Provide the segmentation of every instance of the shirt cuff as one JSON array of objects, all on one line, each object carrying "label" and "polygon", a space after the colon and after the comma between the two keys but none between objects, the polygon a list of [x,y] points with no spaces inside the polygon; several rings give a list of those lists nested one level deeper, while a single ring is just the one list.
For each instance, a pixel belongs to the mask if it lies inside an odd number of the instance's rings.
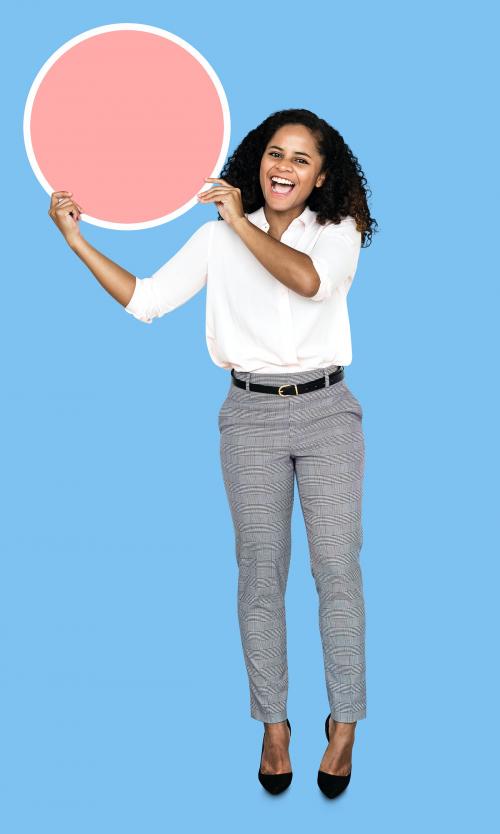
[{"label": "shirt cuff", "polygon": [[141,279],[136,276],[136,283],[134,292],[127,306],[124,307],[125,311],[139,320],[149,324],[154,320],[143,313],[144,301],[141,305],[142,290],[141,283]]}]

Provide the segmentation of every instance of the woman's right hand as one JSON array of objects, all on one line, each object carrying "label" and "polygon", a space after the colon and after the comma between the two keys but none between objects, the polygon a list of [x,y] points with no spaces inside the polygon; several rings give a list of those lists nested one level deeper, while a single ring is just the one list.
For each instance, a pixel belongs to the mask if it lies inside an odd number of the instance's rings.
[{"label": "woman's right hand", "polygon": [[79,221],[82,210],[81,206],[72,198],[72,192],[62,191],[52,192],[50,206],[48,213],[62,234],[69,245],[77,238],[80,237]]}]

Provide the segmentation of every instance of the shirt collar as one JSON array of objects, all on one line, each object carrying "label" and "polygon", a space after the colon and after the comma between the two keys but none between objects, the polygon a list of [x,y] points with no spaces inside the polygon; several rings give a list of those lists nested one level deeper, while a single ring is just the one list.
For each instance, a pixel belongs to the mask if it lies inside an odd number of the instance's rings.
[{"label": "shirt collar", "polygon": [[[266,231],[268,230],[269,226],[268,221],[267,223],[263,205],[258,209],[251,213],[247,214],[247,219],[255,225]],[[299,221],[306,227],[312,224],[316,218],[316,212],[313,211],[306,205],[303,211],[290,225]]]}]

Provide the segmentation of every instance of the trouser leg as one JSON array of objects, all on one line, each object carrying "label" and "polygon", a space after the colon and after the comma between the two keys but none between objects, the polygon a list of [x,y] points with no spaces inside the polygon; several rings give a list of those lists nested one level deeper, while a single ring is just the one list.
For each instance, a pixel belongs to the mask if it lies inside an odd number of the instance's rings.
[{"label": "trouser leg", "polygon": [[284,721],[287,717],[288,671],[287,667],[285,593],[289,569],[291,546],[291,520],[294,486],[293,463],[288,452],[283,450],[245,446],[239,437],[226,436],[221,442],[221,458],[224,481],[234,526],[238,577],[237,603],[240,632],[250,691],[250,715],[255,719],[269,723]]},{"label": "trouser leg", "polygon": [[331,713],[334,720],[342,722],[352,722],[366,717],[365,646],[365,613],[362,574],[359,557],[363,539],[361,512],[364,465],[364,443],[361,422],[361,411],[354,407],[352,398],[346,401],[345,411],[336,393],[335,410],[330,417],[325,410],[322,414],[321,432],[325,433],[325,443],[308,448],[307,444],[295,457],[295,468],[299,495],[307,532],[311,568],[319,598],[319,622],[323,653],[326,685]]}]

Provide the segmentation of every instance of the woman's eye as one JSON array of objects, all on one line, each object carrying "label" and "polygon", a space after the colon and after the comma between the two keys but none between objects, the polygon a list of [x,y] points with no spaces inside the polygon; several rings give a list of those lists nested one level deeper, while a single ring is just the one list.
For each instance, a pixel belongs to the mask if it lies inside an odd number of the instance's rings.
[{"label": "woman's eye", "polygon": [[[306,160],[302,158],[298,158],[298,160],[305,163],[306,164],[308,164],[307,160]],[[273,151],[275,152],[270,152],[270,155],[280,155],[279,152]]]}]

